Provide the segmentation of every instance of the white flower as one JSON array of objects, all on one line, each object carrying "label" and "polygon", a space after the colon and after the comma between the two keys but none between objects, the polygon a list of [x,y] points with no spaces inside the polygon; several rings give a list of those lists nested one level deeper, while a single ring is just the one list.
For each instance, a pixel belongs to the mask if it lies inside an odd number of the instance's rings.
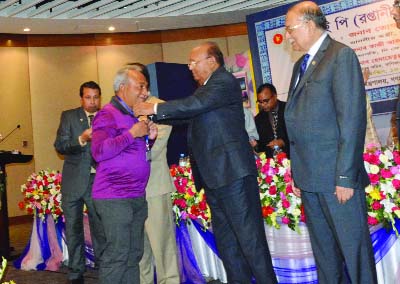
[{"label": "white flower", "polygon": [[395,207],[395,205],[391,200],[385,199],[383,200],[381,200],[380,203],[381,204],[384,206],[384,211],[387,213],[391,214],[392,212],[393,207]]},{"label": "white flower", "polygon": [[378,174],[380,170],[378,166],[376,165],[370,165],[370,173],[373,174]]}]

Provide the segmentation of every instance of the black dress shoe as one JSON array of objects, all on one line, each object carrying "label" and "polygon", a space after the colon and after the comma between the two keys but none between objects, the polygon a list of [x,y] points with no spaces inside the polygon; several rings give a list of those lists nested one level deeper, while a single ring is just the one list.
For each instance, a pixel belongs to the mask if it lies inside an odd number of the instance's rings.
[{"label": "black dress shoe", "polygon": [[69,280],[69,284],[84,284],[84,279],[82,276],[81,278]]}]

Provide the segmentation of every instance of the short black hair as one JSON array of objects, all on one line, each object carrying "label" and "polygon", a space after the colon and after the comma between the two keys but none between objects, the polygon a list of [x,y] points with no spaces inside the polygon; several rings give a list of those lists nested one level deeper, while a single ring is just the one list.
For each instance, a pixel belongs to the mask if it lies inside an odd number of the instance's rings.
[{"label": "short black hair", "polygon": [[269,89],[272,93],[276,95],[277,93],[275,86],[269,83],[265,83],[261,85],[257,88],[257,95],[263,91],[265,89]]},{"label": "short black hair", "polygon": [[80,87],[79,93],[81,98],[84,96],[83,95],[84,88],[94,89],[99,91],[99,95],[101,96],[101,90],[100,86],[95,82],[94,81],[90,81],[83,83]]}]

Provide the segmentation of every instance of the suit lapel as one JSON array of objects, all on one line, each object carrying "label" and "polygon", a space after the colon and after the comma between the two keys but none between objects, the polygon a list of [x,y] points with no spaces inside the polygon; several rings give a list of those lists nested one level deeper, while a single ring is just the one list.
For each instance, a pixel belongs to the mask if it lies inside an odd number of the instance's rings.
[{"label": "suit lapel", "polygon": [[307,81],[311,76],[318,65],[321,61],[328,47],[331,42],[331,39],[329,35],[324,39],[318,51],[310,63],[306,71],[301,79],[298,83],[296,87],[295,88],[295,84],[297,77],[298,72],[299,74],[300,65],[300,61],[301,63],[304,57],[304,56],[301,57],[296,64],[297,64],[297,69],[296,67],[294,71],[296,75],[292,76],[292,80],[291,85],[289,96],[293,102],[293,98],[297,97],[300,91],[304,86]]},{"label": "suit lapel", "polygon": [[78,112],[79,124],[82,132],[87,129],[89,128],[88,120],[85,112],[83,108],[82,107],[78,109]]}]

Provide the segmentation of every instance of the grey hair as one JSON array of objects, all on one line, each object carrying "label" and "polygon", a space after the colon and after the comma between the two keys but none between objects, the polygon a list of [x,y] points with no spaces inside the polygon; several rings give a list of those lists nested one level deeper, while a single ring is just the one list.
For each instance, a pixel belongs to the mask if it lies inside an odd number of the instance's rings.
[{"label": "grey hair", "polygon": [[117,93],[119,91],[120,85],[125,84],[127,83],[129,79],[128,75],[129,71],[133,70],[137,70],[136,69],[131,67],[132,66],[126,66],[118,70],[114,78],[113,87],[115,93]]},{"label": "grey hair", "polygon": [[315,2],[310,1],[306,1],[297,4],[289,8],[288,12],[296,9],[297,11],[301,16],[303,21],[310,21],[314,22],[317,27],[322,30],[327,30],[328,28],[328,22],[324,14],[321,9]]}]

